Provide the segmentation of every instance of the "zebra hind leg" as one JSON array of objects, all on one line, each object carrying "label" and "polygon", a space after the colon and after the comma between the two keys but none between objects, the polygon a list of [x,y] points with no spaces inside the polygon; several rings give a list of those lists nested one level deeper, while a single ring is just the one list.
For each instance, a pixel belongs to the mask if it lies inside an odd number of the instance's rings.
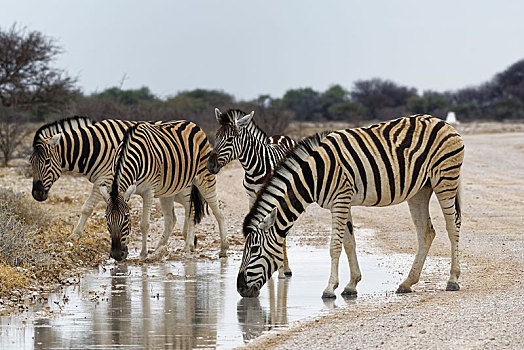
[{"label": "zebra hind leg", "polygon": [[216,179],[214,175],[209,173],[202,176],[198,176],[195,182],[195,184],[202,195],[204,199],[208,204],[218,224],[221,243],[219,257],[227,257],[227,251],[229,247],[225,227],[224,218],[221,207],[222,206],[218,198],[216,187]]},{"label": "zebra hind leg", "polygon": [[396,292],[399,293],[408,293],[412,291],[411,286],[419,281],[420,275],[428,252],[435,236],[435,231],[431,222],[429,211],[429,202],[432,192],[432,188],[429,186],[425,186],[414,196],[408,200],[408,204],[412,218],[416,228],[418,245],[417,252],[411,268],[407,278],[401,283]]},{"label": "zebra hind leg", "polygon": [[438,193],[436,190],[438,200],[445,219],[447,231],[451,246],[451,260],[450,277],[447,283],[446,290],[451,291],[455,291],[461,289],[458,283],[458,279],[460,275],[459,256],[458,248],[460,228],[461,226],[461,214],[460,191],[460,185],[457,180],[457,185],[455,193],[450,193],[450,191],[445,191]]}]

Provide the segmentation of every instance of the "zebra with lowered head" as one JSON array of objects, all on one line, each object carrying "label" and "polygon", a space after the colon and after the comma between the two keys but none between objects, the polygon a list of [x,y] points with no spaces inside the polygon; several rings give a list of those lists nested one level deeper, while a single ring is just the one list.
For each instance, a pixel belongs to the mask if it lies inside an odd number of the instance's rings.
[{"label": "zebra with lowered head", "polygon": [[[114,175],[109,192],[106,186],[102,185],[100,191],[107,203],[106,214],[108,229],[112,237],[111,257],[119,261],[127,258],[127,239],[130,232],[129,198],[135,191],[144,197],[143,211],[149,213],[152,197],[171,198],[165,203],[170,203],[170,207],[162,211],[172,213],[172,198],[191,184],[195,187],[191,194],[191,203],[194,210],[190,211],[191,218],[201,215],[198,203],[198,190],[217,218],[221,240],[220,256],[226,256],[228,245],[224,227],[223,218],[216,192],[216,177],[207,171],[205,165],[209,157],[210,147],[206,134],[195,124],[187,121],[176,121],[155,125],[142,123],[135,125],[128,129],[118,150],[114,165]],[[189,220],[185,246],[186,251],[194,250],[194,222]],[[147,239],[148,221],[142,222],[142,250],[144,251]],[[160,240],[168,239],[164,237]]]},{"label": "zebra with lowered head", "polygon": [[451,268],[446,290],[458,290],[459,265],[458,254],[458,244],[461,221],[460,188],[460,169],[463,161],[464,147],[460,135],[448,124],[437,118],[426,115],[416,115],[366,127],[317,134],[302,141],[288,154],[265,185],[244,221],[243,232],[246,238],[242,261],[237,280],[237,290],[243,296],[257,296],[261,288],[283,261],[283,241],[295,221],[310,203],[315,202],[324,208],[330,209],[332,217],[332,231],[330,247],[331,271],[328,284],[323,293],[324,298],[335,297],[334,291],[338,285],[338,263],[343,243],[350,265],[350,282],[344,287],[343,295],[354,295],[361,275],[357,260],[350,206],[388,206],[407,201],[417,231],[418,249],[412,267],[407,277],[397,289],[398,293],[410,292],[412,285],[418,282],[423,265],[435,234],[429,213],[429,202],[431,195],[435,193],[445,218],[447,231],[451,244]]},{"label": "zebra with lowered head", "polygon": [[[103,198],[98,187],[103,184],[110,184],[112,177],[112,167],[117,149],[129,127],[141,122],[108,119],[100,122],[94,122],[86,117],[77,116],[59,120],[42,126],[36,132],[33,141],[33,150],[30,160],[32,165],[33,177],[32,196],[39,201],[45,201],[53,184],[58,180],[63,171],[72,171],[86,176],[89,181],[93,183],[93,187],[81,210],[81,216],[69,240],[80,238],[87,220],[96,205]],[[175,200],[183,205],[185,209],[184,236],[186,235],[189,217],[191,187],[188,187],[175,196]],[[174,213],[163,213],[173,218],[173,224],[164,226],[164,233],[162,237],[169,237],[176,221]],[[169,208],[168,199],[161,198],[161,208]],[[160,241],[157,248],[168,242]],[[141,256],[145,257],[147,251],[143,251]],[[142,222],[147,221],[142,217]]]},{"label": "zebra with lowered head", "polygon": [[[249,207],[255,202],[257,195],[262,187],[285,154],[296,145],[295,141],[287,136],[276,135],[268,137],[264,131],[260,129],[253,120],[254,112],[247,114],[237,109],[230,109],[223,113],[216,107],[215,112],[216,119],[220,127],[216,133],[215,146],[206,166],[212,174],[217,174],[221,168],[235,159],[239,159],[245,173],[243,184],[248,195]],[[279,277],[292,275],[287,258],[286,246],[284,243],[284,265],[279,271]]]}]

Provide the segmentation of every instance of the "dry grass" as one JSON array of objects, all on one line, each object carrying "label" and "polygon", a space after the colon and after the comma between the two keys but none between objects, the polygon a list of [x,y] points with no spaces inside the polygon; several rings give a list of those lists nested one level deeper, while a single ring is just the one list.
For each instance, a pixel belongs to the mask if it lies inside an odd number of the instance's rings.
[{"label": "dry grass", "polygon": [[0,299],[9,296],[13,290],[22,290],[38,288],[43,285],[61,283],[79,267],[91,267],[98,266],[106,257],[108,249],[108,240],[101,236],[93,235],[93,231],[103,232],[105,225],[102,221],[91,220],[85,229],[83,238],[73,244],[66,241],[72,229],[72,225],[54,217],[24,195],[16,193],[7,189],[0,189]]}]

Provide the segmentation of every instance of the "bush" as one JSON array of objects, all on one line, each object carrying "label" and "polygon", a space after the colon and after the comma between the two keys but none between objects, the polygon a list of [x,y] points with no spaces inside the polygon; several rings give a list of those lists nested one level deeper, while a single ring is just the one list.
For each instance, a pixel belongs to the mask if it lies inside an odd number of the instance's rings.
[{"label": "bush", "polygon": [[35,233],[39,230],[49,226],[50,218],[48,214],[37,207],[32,203],[25,200],[23,195],[14,193],[12,190],[4,189],[0,189],[0,259],[6,263],[13,266],[31,265],[40,264],[49,257],[43,253],[43,248],[33,244]]}]

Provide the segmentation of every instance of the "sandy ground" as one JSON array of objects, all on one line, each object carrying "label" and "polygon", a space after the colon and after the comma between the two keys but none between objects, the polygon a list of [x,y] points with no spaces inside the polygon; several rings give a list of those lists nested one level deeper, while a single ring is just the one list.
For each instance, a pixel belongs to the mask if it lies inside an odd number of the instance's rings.
[{"label": "sandy ground", "polygon": [[[524,270],[524,133],[465,134],[466,156],[463,171],[463,223],[460,246],[462,274],[459,281],[462,290],[455,292],[444,292],[449,266],[439,270],[423,270],[420,282],[414,286],[414,292],[407,295],[386,297],[380,300],[365,298],[343,309],[335,310],[327,315],[301,321],[291,325],[288,329],[272,331],[247,345],[252,348],[397,348],[402,347],[425,348],[524,348],[524,301],[522,297]],[[403,204],[386,208],[354,208],[353,213],[359,254],[387,254],[406,253],[414,257],[416,246],[416,238],[407,205]],[[239,163],[235,162],[221,171],[217,180],[219,197],[223,203],[231,254],[239,257],[243,247],[242,222],[247,210],[247,199],[241,184],[243,173]],[[54,185],[48,201],[42,205],[71,223],[71,231],[78,218],[81,206],[92,186],[85,178],[65,175]],[[183,220],[183,208],[177,204],[175,208],[178,219],[174,234],[169,243],[170,248],[169,259],[217,259],[220,242],[216,223],[211,214],[196,229],[199,241],[196,251],[187,258],[182,250],[184,244],[180,233]],[[296,243],[325,247],[328,256],[328,241],[331,225],[329,213],[314,204],[299,219],[290,233]],[[430,208],[437,235],[428,256],[449,258],[449,243],[438,204],[433,200]],[[13,170],[3,170],[0,185],[24,192],[30,197],[31,178],[25,178]],[[140,197],[134,196],[131,203],[134,215],[130,255],[130,262],[138,263],[140,235],[137,223],[140,210]],[[147,247],[152,251],[162,231],[163,224],[159,204],[155,201]],[[105,203],[100,203],[89,221],[103,223]],[[93,231],[84,234],[108,235],[98,223]],[[410,267],[404,265],[398,272],[405,277]],[[364,234],[363,227],[375,230],[375,235]],[[340,266],[347,269],[347,260],[342,255]],[[347,281],[342,281],[336,292],[338,296]],[[290,264],[293,269],[292,251],[290,251]],[[326,282],[329,272],[326,266]],[[296,275],[291,278],[307,278]],[[109,252],[101,251],[109,257]]]},{"label": "sandy ground", "polygon": [[[326,316],[301,321],[284,330],[271,332],[257,339],[246,347],[286,349],[290,348],[313,349],[331,348],[340,349],[388,348],[447,349],[510,348],[524,349],[524,285],[524,132],[523,133],[465,135],[466,154],[463,170],[463,224],[461,232],[461,290],[457,292],[444,292],[449,271],[431,272],[423,271],[420,282],[414,286],[414,293],[380,300],[364,300],[341,310],[335,311]],[[376,235],[359,244],[366,243],[368,252],[415,254],[416,240],[407,205],[403,204],[386,208],[353,208],[354,221],[358,226],[376,229]],[[449,257],[449,246],[443,218],[433,197],[431,212],[437,236],[428,255]],[[321,215],[318,220],[325,221]]]}]

